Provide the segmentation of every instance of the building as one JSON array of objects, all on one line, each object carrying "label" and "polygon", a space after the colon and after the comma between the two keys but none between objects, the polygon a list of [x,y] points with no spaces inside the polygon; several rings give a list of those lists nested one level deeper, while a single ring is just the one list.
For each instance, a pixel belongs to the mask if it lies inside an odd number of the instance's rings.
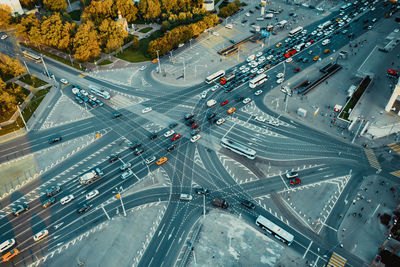
[{"label": "building", "polygon": [[19,0],[0,0],[0,4],[2,4],[7,5],[11,7],[13,13],[23,14],[24,13],[21,5]]},{"label": "building", "polygon": [[208,11],[210,11],[214,10],[214,1],[212,0],[204,0],[203,4],[203,8]]},{"label": "building", "polygon": [[388,112],[392,112],[397,115],[400,116],[400,79],[399,79],[389,100],[385,108],[385,111]]}]

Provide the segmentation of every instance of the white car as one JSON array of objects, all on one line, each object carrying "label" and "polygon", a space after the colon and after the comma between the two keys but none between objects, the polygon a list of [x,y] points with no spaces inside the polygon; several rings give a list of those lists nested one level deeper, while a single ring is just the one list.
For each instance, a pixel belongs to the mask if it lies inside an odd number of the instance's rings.
[{"label": "white car", "polygon": [[242,70],[246,68],[246,65],[243,65],[239,67],[239,70]]},{"label": "white car", "polygon": [[165,133],[164,134],[165,137],[167,138],[171,136],[175,133],[174,130],[170,130]]},{"label": "white car", "polygon": [[95,97],[96,96],[90,95],[88,96],[90,100],[95,101],[98,99]]},{"label": "white car", "polygon": [[262,74],[265,70],[263,68],[259,68],[261,69],[258,69],[257,74]]},{"label": "white car", "polygon": [[293,59],[290,57],[285,60],[287,64],[288,63],[292,62]]},{"label": "white car", "polygon": [[207,95],[207,91],[203,91],[200,95],[202,99],[205,99]]},{"label": "white car", "polygon": [[319,7],[318,7],[315,9],[321,12],[325,11],[324,10],[323,8]]},{"label": "white car", "polygon": [[252,101],[251,100],[250,98],[246,98],[243,100],[243,104],[246,104]]},{"label": "white car", "polygon": [[61,206],[62,205],[64,205],[68,203],[74,199],[74,197],[71,193],[70,195],[64,197],[60,199]]},{"label": "white car", "polygon": [[34,241],[38,241],[42,239],[48,235],[49,234],[48,230],[45,229],[37,233],[33,236]]},{"label": "white car", "polygon": [[213,92],[217,90],[219,87],[219,85],[218,84],[214,85],[211,89],[212,92],[213,90]]},{"label": "white car", "polygon": [[261,122],[265,122],[266,120],[267,119],[262,116],[257,116],[256,115],[255,120]]},{"label": "white car", "polygon": [[395,33],[399,32],[399,29],[397,28],[395,29],[394,30]]},{"label": "white car", "polygon": [[318,33],[315,29],[311,34],[312,35],[316,35]]},{"label": "white car", "polygon": [[198,134],[194,136],[189,140],[192,142],[193,143],[199,140],[201,136]]},{"label": "white car", "polygon": [[271,55],[267,57],[267,60],[271,60],[273,57],[273,55]]},{"label": "white car", "polygon": [[263,53],[262,52],[258,52],[256,55],[256,57],[261,57]]},{"label": "white car", "polygon": [[5,34],[1,36],[1,40],[4,40],[9,36]]},{"label": "white car", "polygon": [[88,96],[89,95],[87,91],[83,89],[82,89],[79,91],[83,94],[81,95]]},{"label": "white car", "polygon": [[145,113],[147,113],[153,110],[152,109],[151,107],[147,107],[142,110],[143,115]]},{"label": "white car", "polygon": [[322,41],[322,45],[324,46],[330,43],[330,39],[327,39]]},{"label": "white car", "polygon": [[121,174],[121,179],[124,180],[133,175],[133,171],[129,169],[130,170],[128,170],[125,172]]},{"label": "white car", "polygon": [[318,31],[317,36],[321,36],[323,33],[324,32],[319,32]]},{"label": "white car", "polygon": [[144,65],[142,66],[141,66],[139,70],[142,71],[146,69],[148,67]]},{"label": "white car", "polygon": [[258,70],[258,68],[253,68],[253,70],[252,68],[250,72],[252,73],[256,73]]},{"label": "white car", "polygon": [[259,59],[260,62],[260,60],[265,61],[266,60],[265,56],[261,56]]},{"label": "white car", "polygon": [[284,74],[283,73],[279,73],[276,75],[277,76],[275,77],[279,79],[284,77]]},{"label": "white car", "polygon": [[147,158],[145,161],[146,164],[148,165],[152,163],[156,160],[156,157],[154,156]]},{"label": "white car", "polygon": [[180,200],[187,201],[191,201],[193,199],[192,195],[188,194],[180,194]]},{"label": "white car", "polygon": [[219,36],[219,33],[217,32],[213,32],[214,37],[215,36]]},{"label": "white car", "polygon": [[64,84],[68,84],[68,81],[65,79],[60,79],[60,82]]},{"label": "white car", "polygon": [[300,33],[305,34],[307,33],[307,30],[304,30]]},{"label": "white car", "polygon": [[297,177],[298,177],[298,173],[296,172],[287,172],[286,175],[287,178],[290,179]]},{"label": "white car", "polygon": [[268,123],[273,126],[277,126],[275,127],[279,126],[279,122],[274,120],[268,120]]},{"label": "white car", "polygon": [[72,93],[75,95],[79,93],[81,91],[79,89],[74,87],[73,89],[72,87]]},{"label": "white car", "polygon": [[281,78],[277,80],[277,84],[281,84],[284,80],[284,78]]},{"label": "white car", "polygon": [[250,13],[248,13],[244,14],[248,17],[250,17]]},{"label": "white car", "polygon": [[99,191],[98,190],[94,190],[90,192],[85,195],[86,200],[87,200],[91,199],[99,194]]},{"label": "white car", "polygon": [[257,96],[263,93],[263,91],[262,90],[258,90],[253,94]]},{"label": "white car", "polygon": [[221,118],[217,120],[216,124],[219,125],[220,125],[225,122],[225,119],[223,118]]}]

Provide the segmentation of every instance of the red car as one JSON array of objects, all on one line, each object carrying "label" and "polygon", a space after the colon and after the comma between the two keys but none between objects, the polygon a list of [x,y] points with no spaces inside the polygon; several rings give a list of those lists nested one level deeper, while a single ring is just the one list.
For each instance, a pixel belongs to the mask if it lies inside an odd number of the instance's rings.
[{"label": "red car", "polygon": [[221,106],[223,106],[229,103],[228,99],[227,101],[226,99],[225,101],[220,103]]},{"label": "red car", "polygon": [[294,69],[294,73],[296,73],[300,71],[302,69],[300,67],[296,67],[298,68]]},{"label": "red car", "polygon": [[195,122],[191,125],[191,129],[195,129],[199,127],[199,123],[198,122]]},{"label": "red car", "polygon": [[172,141],[174,141],[180,138],[182,136],[178,133],[174,134],[171,138]]},{"label": "red car", "polygon": [[299,184],[301,184],[301,179],[300,178],[297,178],[290,180],[290,184],[293,186]]}]

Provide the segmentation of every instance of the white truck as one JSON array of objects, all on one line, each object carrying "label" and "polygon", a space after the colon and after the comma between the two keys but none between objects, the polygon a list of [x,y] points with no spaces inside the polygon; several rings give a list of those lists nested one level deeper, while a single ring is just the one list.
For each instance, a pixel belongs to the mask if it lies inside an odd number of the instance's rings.
[{"label": "white truck", "polygon": [[95,168],[95,169],[88,172],[80,176],[79,179],[80,184],[85,185],[89,184],[95,181],[100,178],[101,178],[104,173],[103,172],[100,168]]}]

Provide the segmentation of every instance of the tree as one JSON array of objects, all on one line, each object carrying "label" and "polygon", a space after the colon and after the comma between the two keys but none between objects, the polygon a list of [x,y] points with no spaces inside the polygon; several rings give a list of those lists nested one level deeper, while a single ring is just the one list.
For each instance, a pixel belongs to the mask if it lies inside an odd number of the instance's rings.
[{"label": "tree", "polygon": [[71,36],[75,28],[75,24],[67,22],[63,23],[59,13],[55,13],[55,14],[49,17],[44,17],[40,26],[41,36],[41,42],[46,45],[60,49],[64,50],[70,47],[71,40]]},{"label": "tree", "polygon": [[22,7],[24,7],[28,9],[32,9],[35,6],[36,0],[20,0],[20,5],[21,3]]},{"label": "tree", "polygon": [[167,12],[169,12],[173,10],[177,10],[178,7],[177,0],[160,0],[162,5],[162,9],[166,11]]},{"label": "tree", "polygon": [[21,63],[18,59],[12,58],[4,54],[0,53],[0,75],[3,77],[9,76],[16,77],[26,72],[25,66],[24,68]]},{"label": "tree", "polygon": [[161,15],[161,5],[159,1],[160,0],[141,0],[139,3],[138,7],[142,17],[145,19],[154,19]]},{"label": "tree", "polygon": [[6,28],[10,25],[11,19],[11,10],[10,6],[9,6],[5,4],[0,4],[0,29],[5,28]]},{"label": "tree", "polygon": [[114,3],[114,0],[105,0],[103,1],[99,0],[95,0],[90,3],[90,5],[85,8],[83,13],[81,17],[84,22],[88,20],[91,20],[96,25],[100,25],[104,19],[109,18],[112,16],[117,16],[114,12],[112,7]]},{"label": "tree", "polygon": [[22,37],[26,38],[29,40],[30,40],[30,36],[29,35],[32,29],[34,28],[38,28],[40,27],[40,23],[33,13],[28,16],[23,18],[22,19],[20,23],[16,25],[16,35]]},{"label": "tree", "polygon": [[113,9],[114,7],[114,14],[118,14],[118,10],[119,10],[124,18],[129,22],[135,21],[136,20],[136,16],[138,12],[138,10],[135,5],[134,5],[132,0],[116,0]]},{"label": "tree", "polygon": [[78,60],[84,62],[89,60],[94,59],[99,55],[101,50],[98,36],[97,31],[95,30],[93,22],[88,21],[85,23],[80,25],[75,36],[73,40],[73,45],[75,52],[74,57]]},{"label": "tree", "polygon": [[65,11],[67,7],[67,4],[65,0],[43,0],[44,8],[48,10],[55,11]]},{"label": "tree", "polygon": [[123,45],[124,41],[128,36],[128,34],[122,26],[115,21],[110,19],[105,19],[99,27],[100,34],[100,38],[102,43],[106,47],[108,51],[115,50],[119,48]]}]

